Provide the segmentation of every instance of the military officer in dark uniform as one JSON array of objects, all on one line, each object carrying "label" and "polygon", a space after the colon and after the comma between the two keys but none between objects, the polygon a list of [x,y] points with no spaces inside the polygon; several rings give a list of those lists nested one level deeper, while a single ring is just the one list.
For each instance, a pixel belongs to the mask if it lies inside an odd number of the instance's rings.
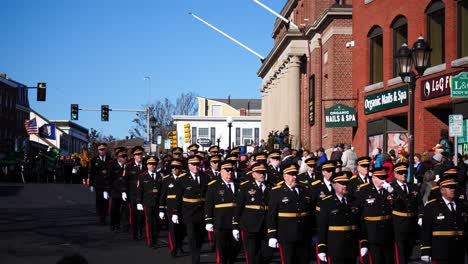
[{"label": "military officer in dark uniform", "polygon": [[269,161],[269,165],[267,171],[266,181],[270,183],[271,184],[276,184],[282,181],[283,179],[281,172],[280,164],[281,162],[281,152],[279,151],[273,151],[268,154]]},{"label": "military officer in dark uniform", "polygon": [[293,264],[309,263],[310,259],[310,248],[311,234],[310,230],[311,222],[312,198],[310,194],[310,188],[306,185],[298,184],[296,178],[298,170],[298,165],[294,163],[283,169],[283,174],[284,182],[272,188],[271,195],[269,200],[267,221],[269,242],[269,246],[275,248],[279,247],[282,263],[287,264]]},{"label": "military officer in dark uniform", "polygon": [[104,224],[108,209],[109,197],[109,175],[108,171],[110,164],[111,160],[110,156],[106,153],[107,147],[107,143],[101,143],[97,145],[98,153],[91,161],[91,166],[89,174],[89,184],[91,191],[94,191],[96,195],[96,211],[98,218],[99,223]]},{"label": "military officer in dark uniform", "polygon": [[[453,166],[446,168],[442,171],[441,179],[454,177],[455,179],[458,175],[460,170],[459,167]],[[435,185],[431,190],[430,195],[429,193],[428,201],[435,199],[440,199],[441,197],[441,193],[438,185]],[[457,186],[455,190],[455,199],[464,202],[467,200],[465,196],[465,191],[461,186]]]},{"label": "military officer in dark uniform", "polygon": [[215,145],[211,146],[208,150],[209,154],[209,156],[216,156],[220,154],[218,154],[219,152],[219,147]]},{"label": "military officer in dark uniform", "polygon": [[333,194],[334,191],[331,180],[332,175],[335,173],[336,163],[333,161],[326,161],[321,165],[322,179],[320,180],[316,180],[311,183],[312,187],[313,202],[315,204],[321,199],[329,195]]},{"label": "military officer in dark uniform", "polygon": [[[185,176],[180,177],[180,185],[179,192],[176,197],[178,205],[178,213],[182,212],[182,218],[186,228],[189,243],[191,250],[192,264],[200,263],[200,250],[203,242],[205,222],[204,221],[204,206],[208,179],[206,175],[200,172],[200,161],[198,157],[194,156],[190,156],[188,159],[188,171]],[[171,218],[174,224],[179,224],[179,214],[173,214]]]},{"label": "military officer in dark uniform", "polygon": [[219,179],[220,173],[220,165],[221,159],[219,155],[213,155],[209,157],[210,165],[210,167],[206,174],[210,182],[211,181],[217,179]]},{"label": "military officer in dark uniform", "polygon": [[[233,221],[233,236],[238,241],[240,236],[242,239],[247,263],[257,264],[268,263],[272,256],[273,251],[268,247],[266,247],[267,243],[266,237],[267,231],[267,227],[266,223],[268,208],[268,199],[272,186],[271,184],[265,181],[266,168],[264,163],[256,163],[252,165],[251,172],[253,179],[241,183],[240,190],[237,196],[237,201]],[[238,233],[240,229],[241,234]]]},{"label": "military officer in dark uniform", "polygon": [[186,159],[183,156],[183,149],[179,147],[176,147],[171,150],[171,151],[173,159],[177,159],[183,161],[184,165],[186,163]]},{"label": "military officer in dark uniform", "polygon": [[440,189],[441,198],[428,202],[424,208],[424,213],[422,225],[422,235],[421,260],[426,262],[435,261],[432,263],[448,263],[452,264],[459,263],[464,263],[465,248],[467,243],[468,221],[468,209],[466,204],[456,199],[456,192],[457,184],[455,176],[448,176],[438,181],[438,185]]},{"label": "military officer in dark uniform", "polygon": [[337,172],[337,173],[342,171],[342,160],[340,159],[336,159],[338,160],[334,160],[336,165],[335,172]]},{"label": "military officer in dark uniform", "polygon": [[162,177],[157,173],[156,169],[159,162],[158,158],[154,157],[149,157],[146,163],[147,167],[147,171],[140,175],[139,179],[137,181],[137,194],[136,196],[137,210],[142,211],[145,217],[145,225],[147,245],[152,248],[156,248],[157,240],[160,227],[158,215],[159,209],[159,204],[162,181]]},{"label": "military officer in dark uniform", "polygon": [[360,254],[362,258],[367,258],[369,253],[372,263],[385,263],[387,264],[394,263],[394,243],[392,217],[393,199],[392,192],[394,191],[390,184],[385,181],[388,176],[386,168],[375,168],[370,183],[364,183],[356,193],[361,214],[361,222],[363,223],[361,227],[361,245]]},{"label": "military officer in dark uniform", "polygon": [[352,177],[349,184],[348,189],[350,195],[354,195],[355,192],[359,190],[361,186],[365,183],[369,183],[370,181],[369,170],[371,163],[371,158],[367,156],[357,158],[356,162],[357,170],[358,172],[354,175]]},{"label": "military officer in dark uniform", "polygon": [[199,147],[199,145],[197,144],[193,144],[191,145],[187,148],[189,156],[195,156],[197,154]]},{"label": "military officer in dark uniform", "polygon": [[125,169],[125,165],[127,162],[127,149],[121,146],[116,152],[116,159],[112,163],[109,169],[109,186],[111,199],[110,206],[110,225],[111,231],[119,231],[121,227],[121,223],[122,211],[124,203],[122,199],[122,195],[123,187],[124,182],[123,173]]},{"label": "military officer in dark uniform", "polygon": [[125,167],[124,176],[124,186],[122,196],[123,200],[128,202],[129,210],[129,217],[131,236],[132,240],[136,240],[143,237],[144,219],[143,215],[137,211],[137,203],[136,201],[138,192],[137,183],[140,176],[144,174],[146,170],[146,167],[143,163],[143,153],[144,149],[140,146],[137,146],[132,149],[133,160],[127,163]]},{"label": "military officer in dark uniform", "polygon": [[162,157],[162,162],[160,166],[157,170],[161,175],[169,175],[171,172],[171,163],[173,159],[173,158],[171,155],[167,154]]},{"label": "military officer in dark uniform", "polygon": [[[177,206],[177,195],[179,191],[180,186],[179,182],[181,177],[185,177],[185,171],[183,174],[182,172],[184,165],[181,160],[173,160],[171,163],[172,172],[168,175],[164,176],[161,190],[160,203],[159,201],[160,209],[159,216],[161,220],[164,220],[167,214],[168,219],[172,219],[173,214],[180,215]],[[182,219],[179,219],[179,223],[175,224],[172,220],[168,221],[168,231],[169,247],[171,256],[175,257],[178,252],[183,252],[182,245],[183,247],[184,229]]]},{"label": "military officer in dark uniform", "polygon": [[322,179],[321,175],[316,171],[317,162],[317,158],[316,157],[312,157],[307,159],[303,162],[305,162],[307,166],[307,171],[298,175],[297,178],[298,181],[304,184],[311,184],[316,181]]},{"label": "military officer in dark uniform", "polygon": [[332,262],[333,264],[338,263],[348,264],[346,263],[355,263],[358,255],[359,233],[358,229],[360,221],[358,208],[354,201],[348,195],[347,186],[352,173],[347,171],[333,173],[331,180],[335,192],[331,195],[325,197],[320,200],[317,206],[318,216],[318,232],[319,234],[317,250],[318,263]]},{"label": "military officer in dark uniform", "polygon": [[422,206],[422,201],[420,197],[418,187],[415,185],[406,181],[409,165],[406,163],[397,163],[394,167],[394,176],[396,181],[391,183],[392,188],[394,189],[393,196],[393,208],[392,215],[395,240],[395,256],[397,260],[397,263],[402,264],[408,263],[417,237],[417,233],[418,229],[417,222],[419,210]]},{"label": "military officer in dark uniform", "polygon": [[232,221],[236,204],[236,195],[239,191],[238,184],[234,182],[234,168],[232,162],[224,161],[221,165],[221,174],[220,179],[211,181],[208,185],[206,196],[205,209],[205,215],[206,231],[215,233],[216,251],[217,263],[224,263],[222,264],[234,263],[237,254],[238,244],[233,237]]}]

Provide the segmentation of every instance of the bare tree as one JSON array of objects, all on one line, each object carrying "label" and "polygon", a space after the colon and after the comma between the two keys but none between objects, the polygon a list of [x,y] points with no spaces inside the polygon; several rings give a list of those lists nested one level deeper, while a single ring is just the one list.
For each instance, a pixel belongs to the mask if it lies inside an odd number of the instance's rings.
[{"label": "bare tree", "polygon": [[[165,139],[168,132],[172,130],[172,116],[174,113],[174,105],[166,98],[162,101],[158,100],[155,104],[151,104],[149,107],[149,112],[150,116],[154,116],[156,118],[156,122],[155,135],[162,135]],[[129,131],[130,135],[138,138],[146,137],[146,124],[147,112],[138,112],[135,118],[131,121],[135,124]],[[144,105],[143,108],[146,109],[148,105]]]},{"label": "bare tree", "polygon": [[192,92],[187,92],[189,93],[183,93],[176,99],[175,110],[175,114],[178,115],[193,115],[198,111],[196,94]]}]

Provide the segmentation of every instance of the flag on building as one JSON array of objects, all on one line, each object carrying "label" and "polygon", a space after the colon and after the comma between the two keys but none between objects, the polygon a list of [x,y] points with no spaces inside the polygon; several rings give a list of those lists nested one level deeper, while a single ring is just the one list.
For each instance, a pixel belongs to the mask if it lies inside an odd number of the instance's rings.
[{"label": "flag on building", "polygon": [[39,128],[39,133],[40,137],[49,139],[54,140],[56,139],[56,134],[55,124],[45,124]]},{"label": "flag on building", "polygon": [[37,125],[36,118],[34,118],[30,120],[25,120],[25,126],[26,130],[29,135],[32,134],[38,134],[38,129]]}]

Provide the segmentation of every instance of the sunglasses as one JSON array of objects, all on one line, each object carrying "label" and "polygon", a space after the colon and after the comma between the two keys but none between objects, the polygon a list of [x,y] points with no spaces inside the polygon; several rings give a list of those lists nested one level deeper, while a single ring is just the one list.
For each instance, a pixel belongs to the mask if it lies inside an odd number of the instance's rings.
[{"label": "sunglasses", "polygon": [[443,188],[452,189],[456,189],[456,185],[446,185],[448,186],[443,186]]},{"label": "sunglasses", "polygon": [[233,172],[233,169],[229,168],[225,169],[223,169],[227,172]]},{"label": "sunglasses", "polygon": [[323,170],[329,173],[331,173],[335,171],[334,169],[325,169],[327,170]]},{"label": "sunglasses", "polygon": [[217,164],[221,162],[218,161],[212,161],[210,162]]},{"label": "sunglasses", "polygon": [[399,171],[395,173],[397,173],[397,174],[401,175],[405,175],[409,172],[407,171]]}]

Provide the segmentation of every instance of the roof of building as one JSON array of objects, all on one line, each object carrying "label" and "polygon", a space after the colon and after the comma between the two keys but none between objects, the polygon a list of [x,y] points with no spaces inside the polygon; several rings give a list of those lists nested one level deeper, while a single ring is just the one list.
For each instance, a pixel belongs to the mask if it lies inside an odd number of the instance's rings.
[{"label": "roof of building", "polygon": [[253,110],[254,109],[261,109],[261,99],[227,99],[225,98],[221,99],[209,98],[207,99],[212,100],[220,102],[225,103],[238,110],[242,108],[247,109]]},{"label": "roof of building", "polygon": [[76,129],[81,131],[85,133],[85,134],[89,134],[89,129],[86,128],[82,126],[77,124],[77,123],[67,120],[50,120],[50,123],[53,123],[60,127],[68,127]]}]

